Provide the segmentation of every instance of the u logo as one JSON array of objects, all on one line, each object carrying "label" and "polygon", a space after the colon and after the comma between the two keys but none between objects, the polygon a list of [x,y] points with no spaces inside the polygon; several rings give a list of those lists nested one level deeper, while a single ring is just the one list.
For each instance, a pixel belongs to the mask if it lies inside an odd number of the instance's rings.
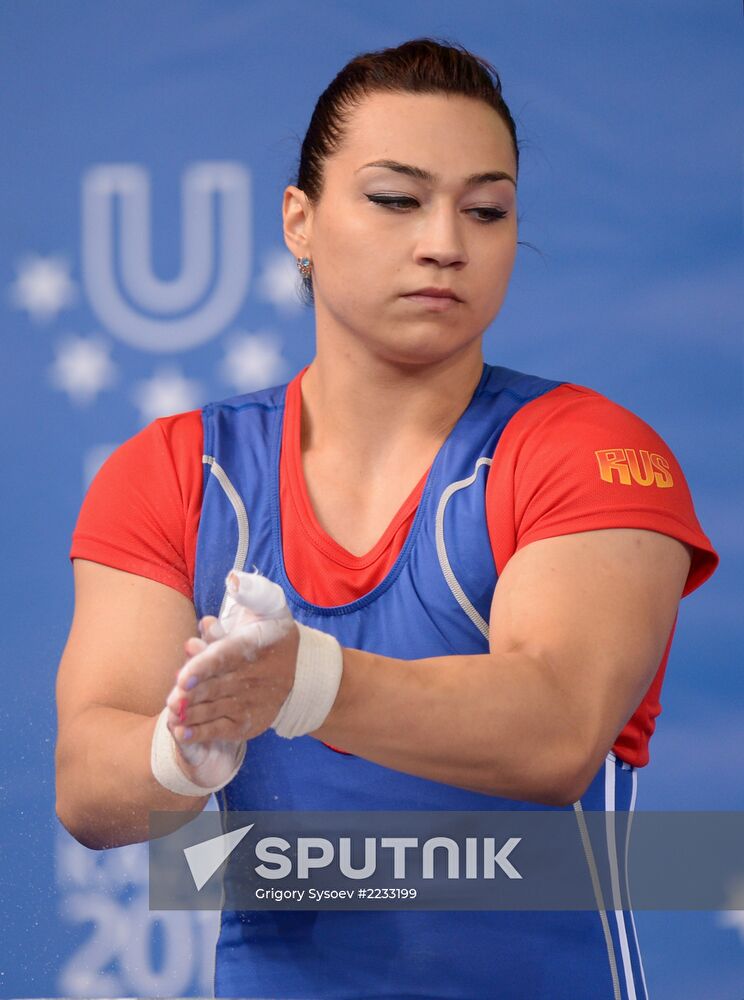
[{"label": "u logo", "polygon": [[[152,252],[149,175],[143,167],[129,164],[95,165],[83,176],[82,243],[83,277],[89,302],[106,328],[128,344],[146,351],[173,352],[194,347],[219,334],[238,312],[247,291],[250,259],[249,234],[249,172],[239,163],[227,162],[196,162],[185,171],[182,184],[181,243],[181,272],[174,280],[162,281],[153,274],[151,263]],[[217,198],[219,248],[217,252],[213,221],[213,198]],[[114,221],[115,199],[119,200],[118,241]]]}]

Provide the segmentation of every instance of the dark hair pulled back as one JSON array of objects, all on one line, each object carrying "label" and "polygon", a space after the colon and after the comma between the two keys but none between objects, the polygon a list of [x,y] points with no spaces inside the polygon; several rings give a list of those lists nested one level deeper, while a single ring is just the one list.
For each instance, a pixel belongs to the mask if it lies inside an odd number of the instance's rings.
[{"label": "dark hair pulled back", "polygon": [[[344,139],[345,128],[355,107],[366,97],[377,92],[410,93],[441,93],[466,96],[482,100],[494,109],[507,127],[511,136],[518,170],[519,154],[515,123],[502,95],[499,74],[490,63],[457,44],[428,38],[416,38],[396,47],[360,54],[347,63],[318,98],[301,149],[295,185],[305,193],[311,203],[317,203],[323,193],[323,162],[339,149]],[[308,276],[302,279],[303,300],[310,306],[313,302],[312,279]]]}]

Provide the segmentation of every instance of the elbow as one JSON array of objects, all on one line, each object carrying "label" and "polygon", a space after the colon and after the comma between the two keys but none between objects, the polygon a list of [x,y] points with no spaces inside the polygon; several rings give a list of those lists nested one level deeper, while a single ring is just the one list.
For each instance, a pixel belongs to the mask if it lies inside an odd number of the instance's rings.
[{"label": "elbow", "polygon": [[96,830],[90,820],[91,814],[89,809],[85,809],[74,792],[75,786],[71,779],[69,764],[62,756],[58,746],[56,764],[55,801],[55,813],[58,820],[67,832],[81,845],[92,850],[103,850],[107,845],[101,842],[100,838],[95,838]]},{"label": "elbow", "polygon": [[67,832],[81,845],[91,850],[103,850],[106,845],[96,840],[91,829],[84,826],[75,815],[74,811],[70,809],[68,805],[63,803],[58,795],[55,802],[55,811],[57,819]]},{"label": "elbow", "polygon": [[566,775],[562,781],[557,782],[547,791],[543,800],[546,805],[563,808],[572,806],[582,798],[591,783],[573,775]]},{"label": "elbow", "polygon": [[547,806],[563,808],[572,807],[584,797],[595,778],[606,756],[607,750],[600,736],[583,731],[579,724],[564,725],[553,734],[553,739],[544,739],[544,746],[549,750],[540,756],[540,763],[533,773],[537,787],[531,799]]},{"label": "elbow", "polygon": [[556,776],[549,782],[536,789],[530,800],[546,806],[563,808],[572,806],[583,796],[589,784],[578,780],[571,774],[563,776]]},{"label": "elbow", "polygon": [[55,812],[56,818],[65,830],[77,841],[88,848],[89,844],[85,842],[85,835],[81,832],[77,812],[70,800],[69,792],[65,787],[66,783],[63,778],[62,764],[58,746],[56,765]]},{"label": "elbow", "polygon": [[594,759],[583,757],[578,762],[574,760],[564,762],[563,766],[555,772],[553,780],[546,793],[545,804],[553,806],[564,807],[572,806],[581,800],[588,790],[596,774],[599,765],[595,766]]},{"label": "elbow", "polygon": [[586,760],[577,761],[575,755],[555,753],[547,755],[543,767],[533,767],[527,772],[522,772],[516,782],[510,781],[509,787],[505,789],[503,772],[491,782],[490,794],[526,801],[545,806],[563,808],[573,806],[586,792],[594,776],[594,771],[590,775]]}]

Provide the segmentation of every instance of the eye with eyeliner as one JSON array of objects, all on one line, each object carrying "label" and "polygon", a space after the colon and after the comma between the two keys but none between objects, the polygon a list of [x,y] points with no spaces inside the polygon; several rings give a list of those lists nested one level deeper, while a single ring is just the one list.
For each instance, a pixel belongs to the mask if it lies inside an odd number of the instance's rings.
[{"label": "eye with eyeliner", "polygon": [[[374,204],[389,208],[395,211],[403,211],[407,208],[418,205],[417,201],[409,196],[375,195],[364,195],[368,200]],[[487,224],[503,218],[507,215],[507,211],[494,207],[476,207],[467,211],[471,212],[486,213],[487,217],[478,219],[478,221]]]}]

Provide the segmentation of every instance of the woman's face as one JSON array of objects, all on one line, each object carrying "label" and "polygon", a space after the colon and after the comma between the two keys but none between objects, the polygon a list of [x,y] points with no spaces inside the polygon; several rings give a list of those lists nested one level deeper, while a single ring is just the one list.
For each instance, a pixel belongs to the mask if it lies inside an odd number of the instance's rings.
[{"label": "woman's face", "polygon": [[[516,253],[516,165],[510,134],[497,113],[481,100],[438,94],[375,94],[365,99],[353,112],[341,149],[324,163],[324,191],[314,209],[302,195],[307,217],[301,223],[296,203],[295,230],[302,229],[306,242],[290,246],[297,256],[308,255],[313,261],[313,284],[319,339],[327,329],[337,346],[339,337],[354,337],[380,357],[399,363],[431,363],[468,349],[480,352],[480,339],[504,300]],[[409,294],[426,287],[451,289],[460,301],[411,298]],[[293,198],[285,194],[285,231],[291,232]],[[383,159],[399,166],[372,165]]]}]

